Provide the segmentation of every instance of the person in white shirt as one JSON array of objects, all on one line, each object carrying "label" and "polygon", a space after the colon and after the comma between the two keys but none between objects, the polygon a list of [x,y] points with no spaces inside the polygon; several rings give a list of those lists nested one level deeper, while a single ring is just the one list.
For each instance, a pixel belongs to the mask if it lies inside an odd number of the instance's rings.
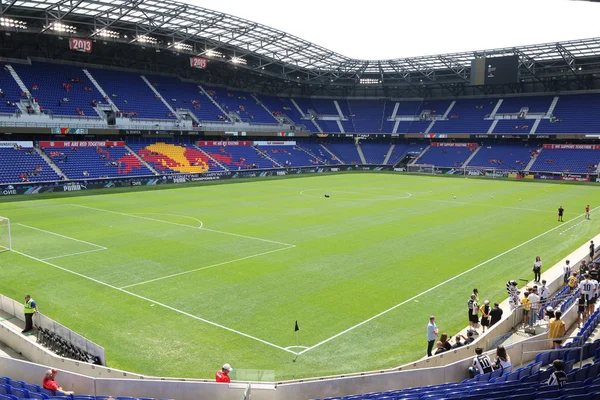
[{"label": "person in white shirt", "polygon": [[532,328],[535,325],[536,319],[540,309],[540,297],[538,293],[537,287],[534,286],[533,291],[530,293],[528,298],[531,304],[531,307],[529,315],[530,315],[530,319],[529,323]]},{"label": "person in white shirt", "polygon": [[572,272],[569,260],[566,260],[564,265],[563,268],[564,275],[563,276],[564,284],[566,285],[570,277]]},{"label": "person in white shirt", "polygon": [[509,303],[511,311],[516,310],[520,305],[520,300],[519,296],[521,292],[517,290],[516,292],[512,293],[509,299]]},{"label": "person in white shirt", "polygon": [[541,319],[544,318],[544,314],[545,304],[548,299],[550,295],[550,291],[548,287],[546,285],[547,281],[546,280],[542,280],[542,285],[539,289],[538,292],[540,299],[540,307],[541,313],[537,316]]},{"label": "person in white shirt", "polygon": [[512,366],[510,358],[507,354],[506,349],[501,345],[497,347],[496,357],[494,361],[494,369],[502,369],[503,373],[510,372],[512,371]]},{"label": "person in white shirt", "polygon": [[593,302],[596,290],[596,286],[590,278],[590,275],[586,273],[584,276],[584,280],[580,282],[579,286],[582,296],[584,296],[585,302],[584,322],[590,314],[590,309],[593,310],[594,306]]},{"label": "person in white shirt", "polygon": [[480,346],[475,349],[476,354],[468,371],[471,378],[475,377],[476,375],[481,374],[492,372],[493,368],[492,365],[491,360],[487,354],[483,354],[483,350]]}]

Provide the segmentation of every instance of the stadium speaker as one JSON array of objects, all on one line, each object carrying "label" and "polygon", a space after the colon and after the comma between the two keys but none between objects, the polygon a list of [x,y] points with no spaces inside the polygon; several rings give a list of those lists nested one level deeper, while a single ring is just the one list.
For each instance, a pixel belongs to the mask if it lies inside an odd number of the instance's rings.
[{"label": "stadium speaker", "polygon": [[107,114],[107,123],[109,126],[113,126],[116,125],[116,116],[114,112],[112,111],[108,113]]}]

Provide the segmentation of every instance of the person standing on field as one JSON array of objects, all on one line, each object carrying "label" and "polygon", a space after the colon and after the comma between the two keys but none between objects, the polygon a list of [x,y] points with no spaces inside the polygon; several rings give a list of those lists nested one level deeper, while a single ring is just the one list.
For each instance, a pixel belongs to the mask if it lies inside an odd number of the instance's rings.
[{"label": "person standing on field", "polygon": [[27,333],[33,329],[33,317],[34,313],[38,312],[38,308],[36,304],[29,294],[25,296],[24,310],[25,320],[25,327],[22,333]]},{"label": "person standing on field", "polygon": [[428,343],[427,352],[427,356],[430,357],[432,356],[432,351],[436,340],[438,336],[438,329],[435,323],[435,316],[431,315],[430,318],[429,323],[427,327],[427,337]]},{"label": "person standing on field", "polygon": [[585,219],[590,220],[590,207],[588,204],[585,209]]},{"label": "person standing on field", "polygon": [[558,209],[558,220],[559,222],[563,222],[563,219],[564,209],[561,204]]}]

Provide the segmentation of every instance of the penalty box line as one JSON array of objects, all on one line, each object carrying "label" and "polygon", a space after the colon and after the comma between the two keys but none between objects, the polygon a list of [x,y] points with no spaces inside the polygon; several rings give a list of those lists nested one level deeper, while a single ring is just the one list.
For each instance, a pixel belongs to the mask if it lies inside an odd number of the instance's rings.
[{"label": "penalty box line", "polygon": [[[261,238],[239,234],[223,231],[206,228],[202,226],[200,227],[196,227],[191,225],[183,224],[159,219],[132,214],[86,206],[71,203],[70,206],[78,207],[87,209],[119,215],[128,217],[141,219],[169,224],[177,226],[189,228],[197,230],[202,230],[226,235],[245,238],[248,239],[266,242],[291,247],[295,247],[295,245],[287,243]],[[183,215],[180,217],[188,217]]]},{"label": "penalty box line", "polygon": [[[565,224],[568,224],[577,220],[586,214],[581,214],[568,221],[563,224],[550,229],[526,241],[491,258],[436,285],[422,292],[375,315],[343,331],[297,353],[301,355],[335,339],[388,313],[424,295],[458,278],[483,266],[529,243],[554,231],[563,228]],[[593,211],[600,208],[600,205],[592,210]]]},{"label": "penalty box line", "polygon": [[291,350],[259,338],[236,330],[200,317],[178,309],[163,303],[151,299],[126,290],[77,272],[68,269],[30,255],[13,249],[12,252],[35,261],[45,264],[51,267],[77,276],[89,280],[98,284],[137,298],[153,304],[155,304],[169,310],[183,315],[216,327],[261,343],[297,356],[299,354]]}]

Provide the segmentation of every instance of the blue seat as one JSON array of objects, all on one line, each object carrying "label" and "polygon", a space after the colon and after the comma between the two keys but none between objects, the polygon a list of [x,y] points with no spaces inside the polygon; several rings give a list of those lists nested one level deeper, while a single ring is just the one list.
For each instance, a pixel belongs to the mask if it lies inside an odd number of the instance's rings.
[{"label": "blue seat", "polygon": [[523,368],[520,368],[515,371],[509,374],[507,377],[506,381],[508,382],[515,381],[519,380],[519,375]]},{"label": "blue seat", "polygon": [[564,388],[560,390],[561,396],[571,396],[575,395],[586,394],[587,392],[585,388],[581,387],[579,388],[568,388],[566,389]]},{"label": "blue seat", "polygon": [[[517,380],[519,380],[524,377],[531,375],[531,367],[526,367],[518,371],[518,376]],[[516,370],[515,374],[517,372]]]},{"label": "blue seat", "polygon": [[96,398],[95,396],[87,395],[74,395],[73,398],[73,400],[96,400]]},{"label": "blue seat", "polygon": [[545,352],[536,355],[536,360],[535,358],[536,363],[540,362],[542,366],[548,365],[550,362],[550,352]]},{"label": "blue seat", "polygon": [[534,396],[534,394],[532,393],[528,393],[526,394],[522,394],[512,395],[504,398],[507,400],[533,400]]},{"label": "blue seat", "polygon": [[66,396],[53,396],[49,397],[49,400],[70,400],[70,398]]},{"label": "blue seat", "polygon": [[18,400],[18,398],[12,395],[0,395],[0,400]]},{"label": "blue seat", "polygon": [[13,388],[17,388],[21,389],[25,388],[26,383],[22,381],[14,380],[11,381],[11,385]]},{"label": "blue seat", "polygon": [[34,392],[29,392],[29,398],[33,399],[44,400],[48,399],[50,397],[47,395],[42,393]]},{"label": "blue seat", "polygon": [[590,394],[589,395],[588,400],[600,400],[600,392],[595,392]]},{"label": "blue seat", "polygon": [[11,385],[11,379],[9,377],[5,377],[3,376],[1,377],[0,378],[0,384]]},{"label": "blue seat", "polygon": [[30,392],[39,393],[41,393],[42,386],[41,388],[41,386],[33,384],[25,383],[24,387],[22,387]]},{"label": "blue seat", "polygon": [[555,388],[551,389],[550,389],[542,391],[541,390],[536,393],[535,396],[536,399],[552,399],[560,397],[561,395],[560,391]]},{"label": "blue seat", "polygon": [[23,389],[17,388],[13,386],[11,389],[11,394],[16,397],[19,398],[29,398],[29,391],[28,391],[25,389]]},{"label": "blue seat", "polygon": [[0,395],[12,394],[11,393],[11,386],[4,384],[0,384]]},{"label": "blue seat", "polygon": [[590,366],[588,369],[588,373],[587,377],[589,378],[593,378],[597,377],[600,373],[600,363],[596,363],[594,364],[590,364]]},{"label": "blue seat", "polygon": [[560,397],[561,400],[589,400],[588,397],[590,397],[586,394],[582,394],[578,395],[565,395]]}]

